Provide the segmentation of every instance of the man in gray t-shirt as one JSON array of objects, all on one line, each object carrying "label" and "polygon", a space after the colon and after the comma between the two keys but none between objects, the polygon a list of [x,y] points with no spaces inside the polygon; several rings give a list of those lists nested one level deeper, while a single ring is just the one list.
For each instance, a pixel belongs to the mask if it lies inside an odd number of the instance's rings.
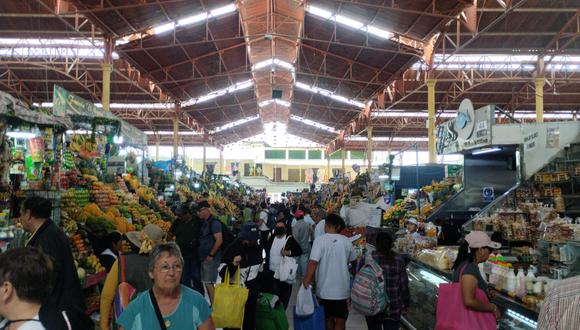
[{"label": "man in gray t-shirt", "polygon": [[308,259],[310,255],[312,238],[313,234],[313,230],[312,226],[304,221],[304,212],[301,210],[297,210],[295,214],[296,221],[292,228],[293,237],[297,241],[300,246],[302,250],[302,255],[297,258],[298,266],[297,277],[301,279],[305,276],[308,263]]},{"label": "man in gray t-shirt", "polygon": [[210,206],[207,201],[203,201],[198,204],[196,208],[198,216],[203,222],[201,231],[200,244],[198,251],[202,264],[202,281],[205,285],[211,302],[213,303],[214,291],[214,283],[217,281],[218,269],[221,259],[221,249],[223,241],[222,227],[220,221],[212,217]]}]

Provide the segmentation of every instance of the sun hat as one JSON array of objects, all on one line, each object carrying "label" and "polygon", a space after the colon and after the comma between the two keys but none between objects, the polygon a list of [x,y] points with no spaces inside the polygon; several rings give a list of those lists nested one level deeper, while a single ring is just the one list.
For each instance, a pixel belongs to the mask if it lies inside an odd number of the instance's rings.
[{"label": "sun hat", "polygon": [[468,242],[469,248],[474,248],[489,247],[493,249],[501,249],[501,244],[497,242],[492,241],[488,235],[484,232],[480,231],[473,231],[464,238]]},{"label": "sun hat", "polygon": [[410,218],[405,220],[405,224],[410,223],[411,223],[417,226],[419,225],[418,220],[415,218]]},{"label": "sun hat", "polygon": [[155,245],[163,242],[165,234],[163,230],[159,226],[152,224],[148,224],[140,231],[134,231],[126,233],[127,238],[131,243],[140,248],[140,254],[149,253],[153,247]]},{"label": "sun hat", "polygon": [[253,241],[257,241],[259,238],[259,234],[258,229],[256,224],[251,222],[249,223],[245,223],[242,227],[238,235],[238,236],[240,240]]}]

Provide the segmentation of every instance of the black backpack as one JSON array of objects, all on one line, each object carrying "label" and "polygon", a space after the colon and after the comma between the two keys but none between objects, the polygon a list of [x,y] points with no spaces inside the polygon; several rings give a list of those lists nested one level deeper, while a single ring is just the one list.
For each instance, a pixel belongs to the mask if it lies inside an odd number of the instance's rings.
[{"label": "black backpack", "polygon": [[221,226],[222,238],[223,242],[220,248],[223,252],[231,243],[233,243],[236,237],[234,236],[232,232],[224,223],[219,220],[214,218],[213,221],[215,221],[219,222]]}]

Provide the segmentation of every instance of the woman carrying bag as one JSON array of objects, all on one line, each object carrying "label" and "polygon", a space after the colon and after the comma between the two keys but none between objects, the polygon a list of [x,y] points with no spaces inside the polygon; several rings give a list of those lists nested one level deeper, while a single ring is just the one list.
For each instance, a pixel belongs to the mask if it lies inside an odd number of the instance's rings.
[{"label": "woman carrying bag", "polygon": [[485,262],[492,251],[501,248],[501,244],[492,241],[485,232],[473,231],[466,236],[459,250],[458,256],[453,267],[454,271],[452,283],[440,285],[437,311],[436,330],[453,330],[457,329],[486,330],[496,330],[496,321],[501,315],[496,305],[489,302],[487,283],[479,272],[478,264]]},{"label": "woman carrying bag", "polygon": [[279,280],[274,277],[275,272],[278,271],[283,261],[283,257],[297,257],[302,254],[302,250],[299,245],[293,237],[286,234],[287,232],[286,223],[283,221],[277,221],[274,234],[268,241],[266,248],[266,261],[263,273],[265,281],[269,284],[269,290],[264,290],[278,296],[280,300],[283,304],[285,309],[287,308],[289,303],[292,292],[292,285],[284,281]]},{"label": "woman carrying bag", "polygon": [[237,239],[230,245],[226,249],[222,258],[222,262],[219,273],[221,278],[225,278],[227,270],[232,275],[236,273],[239,266],[240,270],[241,282],[250,291],[245,306],[243,324],[243,329],[251,330],[255,329],[256,318],[255,317],[259,292],[260,288],[258,276],[263,260],[262,255],[262,250],[258,243],[260,233],[256,224],[250,222],[243,225]]}]

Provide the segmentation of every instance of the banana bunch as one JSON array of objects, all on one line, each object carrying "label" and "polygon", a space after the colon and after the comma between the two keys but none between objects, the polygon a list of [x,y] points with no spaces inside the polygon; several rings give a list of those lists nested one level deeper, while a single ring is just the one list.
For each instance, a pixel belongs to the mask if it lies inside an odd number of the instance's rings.
[{"label": "banana bunch", "polygon": [[76,153],[79,153],[84,145],[85,139],[82,135],[76,135],[76,134],[72,136],[72,137],[70,145],[70,150]]},{"label": "banana bunch", "polygon": [[106,271],[106,269],[101,265],[99,260],[97,256],[93,254],[92,254],[87,257],[87,262],[93,272],[91,273],[97,273]]}]

